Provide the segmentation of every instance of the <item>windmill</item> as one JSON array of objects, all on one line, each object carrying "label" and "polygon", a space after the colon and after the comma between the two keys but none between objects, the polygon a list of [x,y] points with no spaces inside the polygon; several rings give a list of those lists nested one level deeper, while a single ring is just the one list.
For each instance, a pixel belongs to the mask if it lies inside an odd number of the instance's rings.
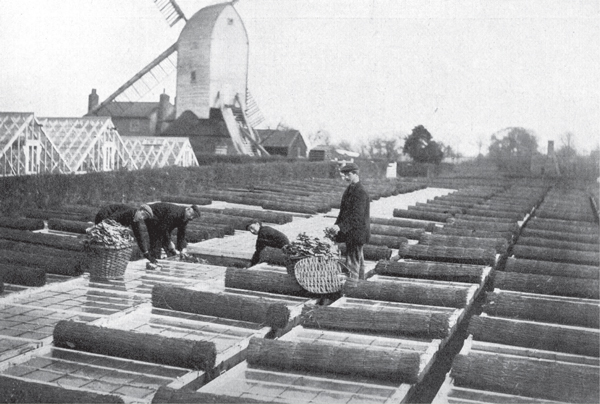
[{"label": "windmill", "polygon": [[259,138],[253,128],[264,120],[253,98],[247,88],[248,66],[248,39],[246,30],[240,16],[233,6],[235,1],[216,4],[202,8],[188,19],[174,0],[152,0],[171,27],[183,20],[185,24],[181,31],[177,41],[136,74],[106,99],[89,111],[87,115],[93,115],[106,106],[116,101],[123,106],[138,101],[151,92],[168,77],[176,72],[176,96],[175,101],[176,119],[189,110],[200,119],[208,119],[212,109],[219,109],[237,154],[268,154],[260,144]]}]

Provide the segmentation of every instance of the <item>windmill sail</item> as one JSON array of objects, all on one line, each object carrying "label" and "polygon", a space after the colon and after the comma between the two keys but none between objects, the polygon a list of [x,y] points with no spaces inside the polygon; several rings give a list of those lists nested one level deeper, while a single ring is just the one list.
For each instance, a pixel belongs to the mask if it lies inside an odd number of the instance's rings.
[{"label": "windmill sail", "polygon": [[180,8],[174,0],[154,0],[155,4],[168,23],[172,27],[179,21],[181,20],[188,21]]},{"label": "windmill sail", "polygon": [[176,59],[177,43],[175,43],[134,76],[118,89],[104,101],[87,113],[90,115],[94,115],[104,107],[115,100],[132,103],[138,101],[151,92],[169,76],[176,70],[177,63]]},{"label": "windmill sail", "polygon": [[248,123],[253,129],[266,120],[265,119],[256,102],[249,90],[246,90],[246,109],[245,111],[247,118]]}]

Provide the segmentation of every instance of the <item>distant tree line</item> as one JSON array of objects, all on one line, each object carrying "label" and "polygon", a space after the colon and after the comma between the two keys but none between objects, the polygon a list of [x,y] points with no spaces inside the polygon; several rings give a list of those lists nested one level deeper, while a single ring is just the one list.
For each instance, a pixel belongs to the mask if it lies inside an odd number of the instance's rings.
[{"label": "distant tree line", "polygon": [[[419,163],[427,163],[439,165],[443,160],[453,161],[463,156],[450,146],[435,140],[430,132],[422,125],[416,125],[409,134],[404,136],[398,132],[374,137],[360,144],[352,144],[346,140],[336,143],[332,142],[332,136],[328,130],[320,130],[315,133],[309,134],[309,140],[312,145],[330,145],[342,149],[358,152],[364,157],[397,161],[404,155]],[[482,155],[484,142],[483,137],[479,137],[477,144],[479,148],[479,158],[487,158],[501,170],[508,172],[529,172],[532,158],[546,153],[540,153],[536,134],[529,129],[521,127],[508,127],[491,134],[487,155]],[[573,140],[574,136],[572,132],[567,132],[561,136],[561,143],[556,145],[555,154],[562,171],[572,170],[582,158],[576,151]],[[596,148],[591,151],[589,159],[597,161],[600,154],[600,148],[596,144]]]}]

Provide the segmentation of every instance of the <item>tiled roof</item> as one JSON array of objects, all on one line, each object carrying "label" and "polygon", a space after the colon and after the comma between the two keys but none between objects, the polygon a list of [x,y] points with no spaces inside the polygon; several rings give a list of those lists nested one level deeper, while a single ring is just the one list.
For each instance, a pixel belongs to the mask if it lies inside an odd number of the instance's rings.
[{"label": "tiled roof", "polygon": [[147,118],[160,107],[158,102],[111,102],[97,111],[94,115],[99,116],[105,116],[129,118]]},{"label": "tiled roof", "polygon": [[299,130],[288,130],[284,131],[280,130],[265,129],[263,130],[256,130],[261,142],[261,145],[265,147],[289,147],[300,134]]},{"label": "tiled roof", "polygon": [[210,119],[199,119],[192,111],[184,111],[177,119],[172,122],[166,130],[161,133],[161,136],[181,136],[185,137],[196,136],[213,136],[222,137],[224,136],[229,137],[228,133],[222,134],[215,121]]}]

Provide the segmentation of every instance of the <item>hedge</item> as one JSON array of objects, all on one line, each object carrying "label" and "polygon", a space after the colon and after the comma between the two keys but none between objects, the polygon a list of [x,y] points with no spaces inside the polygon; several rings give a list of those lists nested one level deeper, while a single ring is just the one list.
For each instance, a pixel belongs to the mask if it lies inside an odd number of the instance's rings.
[{"label": "hedge", "polygon": [[260,182],[273,182],[297,179],[318,178],[331,178],[337,171],[335,164],[324,162],[297,162],[276,161],[269,163],[234,164],[218,163],[210,166],[190,167],[169,167],[131,171],[123,170],[108,172],[98,172],[78,175],[72,174],[45,174],[15,177],[0,177],[0,213],[8,215],[20,212],[25,209],[46,209],[67,204],[79,204],[98,205],[98,201],[124,201],[159,200],[162,194],[183,195],[200,191],[204,188],[222,184],[245,185]]}]

